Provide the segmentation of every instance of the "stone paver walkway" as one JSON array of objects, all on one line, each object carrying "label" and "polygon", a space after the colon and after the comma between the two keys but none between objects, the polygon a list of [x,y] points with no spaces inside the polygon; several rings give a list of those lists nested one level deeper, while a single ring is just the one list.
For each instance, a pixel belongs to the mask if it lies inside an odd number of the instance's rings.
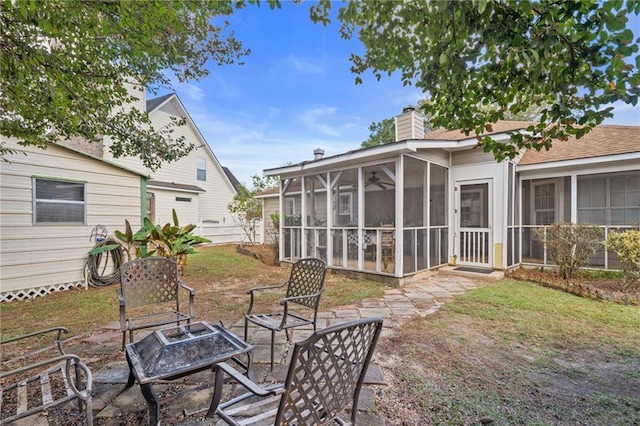
[{"label": "stone paver walkway", "polygon": [[[448,300],[469,290],[487,284],[486,280],[456,275],[441,274],[398,288],[388,289],[382,298],[365,299],[358,305],[343,306],[330,311],[320,312],[318,318],[318,328],[324,327],[364,317],[380,317],[384,319],[383,337],[394,328],[416,316],[425,317],[435,312]],[[128,369],[123,353],[119,352],[121,340],[118,324],[113,324],[99,333],[81,341],[82,348],[77,350],[90,365],[92,354],[112,353],[115,360],[98,371],[93,371],[94,387],[94,410],[96,423],[114,425],[126,424],[124,414],[136,412],[141,424],[147,423],[146,404],[138,385],[123,392],[128,375]],[[166,416],[182,419],[178,424],[185,425],[218,424],[213,420],[202,419],[203,414],[186,417],[182,414],[208,407],[213,388],[189,392],[193,388],[212,381],[211,371],[206,371],[176,381],[163,383],[153,387],[160,394],[164,391],[169,393],[186,392],[181,397],[162,406]],[[270,358],[270,332],[252,325],[248,332],[248,341],[255,346],[253,354],[253,374],[260,382],[273,382],[284,381],[287,369],[292,344],[286,341],[285,333],[276,333],[276,346],[274,371],[270,372],[268,367]],[[384,420],[375,415],[374,386],[386,385],[382,369],[374,361],[369,369],[359,404],[358,424],[371,426],[384,425]],[[49,425],[45,416],[33,416],[18,425]],[[294,330],[293,341],[304,339],[314,331],[310,328]],[[232,332],[241,338],[244,334],[244,320],[230,326]]]}]

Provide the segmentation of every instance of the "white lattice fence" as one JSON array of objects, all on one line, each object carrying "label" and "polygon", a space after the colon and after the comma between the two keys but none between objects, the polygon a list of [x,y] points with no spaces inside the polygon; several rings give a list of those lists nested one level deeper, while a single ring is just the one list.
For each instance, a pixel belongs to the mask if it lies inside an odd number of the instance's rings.
[{"label": "white lattice fence", "polygon": [[9,291],[0,293],[0,303],[33,299],[44,296],[57,291],[69,290],[80,287],[81,288],[86,288],[85,281],[80,281],[76,282],[66,283],[39,287]]}]

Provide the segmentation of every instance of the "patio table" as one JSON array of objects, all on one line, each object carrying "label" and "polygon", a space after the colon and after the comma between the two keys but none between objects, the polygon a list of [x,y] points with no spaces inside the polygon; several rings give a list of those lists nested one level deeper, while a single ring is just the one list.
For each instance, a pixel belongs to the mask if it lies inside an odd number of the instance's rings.
[{"label": "patio table", "polygon": [[[251,352],[253,346],[245,342],[220,325],[211,325],[203,321],[187,325],[174,327],[155,331],[140,341],[126,345],[126,357],[130,371],[126,389],[132,386],[137,380],[149,408],[150,425],[159,425],[160,419],[160,403],[175,398],[176,395],[159,400],[153,389],[153,383],[164,380],[174,380],[211,368],[216,364],[233,358],[237,363],[249,370],[251,365]],[[235,358],[245,353],[249,358],[246,365]]]}]

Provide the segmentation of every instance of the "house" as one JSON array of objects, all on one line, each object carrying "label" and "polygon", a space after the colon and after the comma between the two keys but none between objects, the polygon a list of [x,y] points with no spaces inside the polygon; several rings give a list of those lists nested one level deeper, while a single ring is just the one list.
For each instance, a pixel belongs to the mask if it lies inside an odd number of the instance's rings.
[{"label": "house", "polygon": [[[146,109],[154,128],[162,128],[172,123],[172,117],[186,118],[186,125],[176,127],[174,133],[176,138],[184,136],[186,143],[193,143],[197,147],[186,156],[170,163],[163,164],[161,168],[153,171],[145,167],[138,157],[113,158],[109,148],[109,140],[105,141],[103,155],[107,159],[150,176],[146,189],[148,201],[148,215],[152,222],[162,224],[172,222],[172,210],[175,209],[182,224],[192,223],[198,225],[194,232],[218,242],[239,241],[239,231],[234,229],[233,218],[227,208],[236,193],[235,187],[230,179],[231,173],[227,174],[214,154],[177,95],[174,93],[147,100],[142,99],[137,107]],[[214,227],[218,230],[227,228],[228,232],[219,232],[213,235],[204,231],[208,227]]]},{"label": "house", "polygon": [[[627,229],[640,222],[640,126],[600,126],[582,139],[555,143],[550,151],[525,151],[517,158],[499,163],[489,154],[477,148],[477,139],[457,131],[438,130],[424,134],[422,114],[408,107],[396,120],[396,143],[356,150],[329,157],[318,155],[313,160],[263,171],[267,176],[280,176],[280,186],[276,191],[262,193],[265,214],[280,211],[280,259],[286,261],[311,256],[322,258],[333,268],[387,276],[397,280],[449,264],[479,268],[502,270],[522,264],[547,264],[543,247],[533,230],[558,221],[598,224],[608,233],[612,229]],[[506,121],[494,124],[490,135],[497,140],[508,140],[510,133],[524,131],[532,123]],[[615,254],[602,251],[593,261],[596,267],[613,268],[618,266]]]},{"label": "house", "polygon": [[147,179],[145,175],[87,153],[68,147],[52,144],[45,150],[33,146],[21,147],[12,139],[1,139],[15,152],[5,155],[6,162],[0,160],[0,301],[23,300],[45,295],[54,291],[85,286],[84,272],[88,251],[94,247],[95,240],[90,237],[95,226],[103,225],[111,232],[116,229],[123,229],[124,218],[128,219],[133,227],[139,227],[146,209],[146,201],[141,192]]}]

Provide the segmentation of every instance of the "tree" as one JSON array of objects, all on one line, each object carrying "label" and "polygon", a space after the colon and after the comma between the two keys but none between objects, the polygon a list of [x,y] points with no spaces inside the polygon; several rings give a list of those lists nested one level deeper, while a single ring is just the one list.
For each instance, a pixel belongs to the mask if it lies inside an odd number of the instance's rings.
[{"label": "tree", "polygon": [[228,204],[227,208],[234,216],[239,225],[243,228],[244,235],[242,239],[247,239],[252,245],[255,241],[256,225],[256,220],[262,219],[262,204],[259,200],[254,198],[254,196],[266,190],[277,186],[279,178],[270,176],[262,177],[256,175],[252,176],[253,185],[250,190],[243,182],[236,186],[237,193],[234,197],[232,202]]},{"label": "tree", "polygon": [[[420,106],[433,125],[475,134],[485,152],[493,152],[498,160],[515,156],[521,148],[550,149],[552,139],[566,140],[571,136],[582,137],[613,114],[610,104],[619,100],[636,106],[640,92],[640,58],[633,32],[627,27],[629,14],[640,14],[640,2],[581,0],[562,1],[550,0],[512,2],[499,0],[408,2],[398,1],[376,2],[353,0],[337,12],[341,35],[348,40],[356,35],[365,46],[365,54],[351,54],[352,69],[358,83],[362,83],[362,75],[370,70],[377,79],[399,71],[404,84],[421,88],[431,101]],[[508,112],[516,115],[532,105],[547,105],[541,111],[539,124],[528,128],[530,135],[514,134],[509,143],[501,143],[481,135]],[[313,22],[329,24],[332,2],[321,0],[310,9]]]},{"label": "tree", "polygon": [[[132,86],[140,93],[147,89],[155,93],[158,89],[170,87],[170,73],[180,82],[198,79],[208,74],[207,61],[212,60],[219,65],[237,63],[248,53],[220,17],[231,14],[234,7],[244,7],[244,2],[214,0],[134,1],[75,1],[53,0],[42,2],[19,0],[3,0],[0,4],[0,24],[3,34],[0,40],[2,88],[0,92],[0,131],[3,136],[18,138],[21,145],[33,145],[45,148],[49,142],[80,136],[92,142],[106,136],[112,140],[111,150],[116,157],[127,155],[140,157],[146,166],[154,170],[163,162],[177,159],[195,148],[178,138],[171,140],[173,129],[184,122],[179,119],[162,129],[153,128],[145,112],[129,107],[137,98],[126,88]],[[268,0],[272,8],[279,5],[277,0]],[[6,151],[4,144],[0,144],[0,158]]]},{"label": "tree", "polygon": [[370,132],[369,139],[361,143],[361,148],[367,148],[381,145],[391,143],[395,141],[395,120],[392,118],[386,118],[379,122],[373,122],[368,128]]}]

